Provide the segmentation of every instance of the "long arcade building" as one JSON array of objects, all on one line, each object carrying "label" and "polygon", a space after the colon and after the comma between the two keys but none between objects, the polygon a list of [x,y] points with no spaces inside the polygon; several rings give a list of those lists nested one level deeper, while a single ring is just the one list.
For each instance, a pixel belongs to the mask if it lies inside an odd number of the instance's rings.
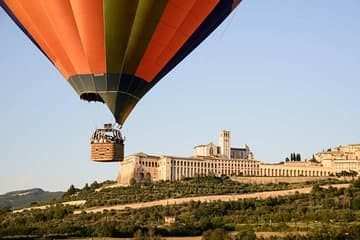
[{"label": "long arcade building", "polygon": [[255,160],[253,154],[247,145],[241,148],[231,148],[231,135],[230,131],[221,131],[219,137],[219,146],[212,143],[204,145],[199,145],[194,148],[195,155],[191,157],[159,156],[154,156],[143,153],[139,153],[132,155],[126,157],[120,165],[120,171],[117,179],[118,183],[125,185],[129,184],[131,179],[139,180],[147,178],[152,181],[167,180],[173,181],[198,175],[214,175],[221,176],[221,175],[252,176],[328,176],[336,172],[334,168],[324,166],[320,163],[306,162],[288,162],[281,164],[265,164],[258,160]]}]

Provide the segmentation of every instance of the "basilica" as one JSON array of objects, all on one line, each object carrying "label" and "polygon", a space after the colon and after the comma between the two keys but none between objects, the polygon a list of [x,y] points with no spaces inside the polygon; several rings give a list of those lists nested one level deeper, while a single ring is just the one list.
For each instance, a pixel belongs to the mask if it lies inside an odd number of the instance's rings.
[{"label": "basilica", "polygon": [[211,142],[207,144],[194,146],[194,156],[190,157],[162,156],[156,156],[140,153],[128,156],[120,164],[120,170],[117,179],[118,183],[124,185],[128,185],[131,179],[139,180],[144,179],[148,179],[151,181],[167,180],[174,181],[193,177],[197,175],[233,176],[296,177],[315,177],[330,176],[342,171],[360,171],[360,145],[352,145],[331,149],[315,154],[315,159],[291,162],[283,162],[275,164],[263,163],[255,158],[253,153],[247,145],[243,147],[231,147],[231,131],[220,131],[218,145]]}]

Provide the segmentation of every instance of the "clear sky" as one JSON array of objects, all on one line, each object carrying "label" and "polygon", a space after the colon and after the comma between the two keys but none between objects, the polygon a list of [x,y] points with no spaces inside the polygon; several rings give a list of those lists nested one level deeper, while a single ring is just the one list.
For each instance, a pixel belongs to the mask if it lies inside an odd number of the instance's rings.
[{"label": "clear sky", "polygon": [[[300,152],[303,157],[310,157],[313,153],[334,146],[360,142],[360,0],[273,1],[245,0],[237,9],[211,36],[149,92],[137,105],[123,127],[123,132],[126,137],[126,155],[141,152],[159,155],[189,156],[193,154],[193,146],[218,141],[218,131],[225,129],[232,131],[232,146],[249,145],[256,158],[265,162],[280,162],[291,152]],[[118,163],[103,164],[90,162],[89,139],[92,132],[106,122],[113,122],[110,112],[105,105],[80,101],[78,97],[61,75],[1,9],[0,12],[0,81],[1,85],[0,104],[0,193],[33,187],[40,187],[46,190],[66,190],[71,183],[80,188],[86,183],[116,178],[118,171]]]}]

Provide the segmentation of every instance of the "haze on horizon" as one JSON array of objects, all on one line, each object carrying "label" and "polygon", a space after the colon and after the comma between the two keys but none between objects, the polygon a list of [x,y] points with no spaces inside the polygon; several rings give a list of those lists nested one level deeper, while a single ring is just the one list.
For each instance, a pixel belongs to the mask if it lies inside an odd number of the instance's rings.
[{"label": "haze on horizon", "polygon": [[[195,145],[217,141],[219,131],[225,129],[232,131],[232,146],[248,144],[258,160],[266,162],[280,162],[292,152],[300,152],[303,158],[309,157],[314,153],[333,146],[360,143],[359,105],[360,101],[360,2],[356,0],[332,1],[319,0],[314,2],[245,0],[219,28],[142,99],[134,109],[123,128],[126,138],[125,155],[141,152],[160,155],[191,156]],[[71,183],[81,188],[86,183],[116,178],[119,164],[104,164],[91,162],[89,139],[92,132],[104,123],[113,122],[111,114],[105,105],[80,101],[74,91],[55,68],[9,18],[4,12],[0,9],[0,64],[2,92],[0,96],[1,125],[0,149],[1,153],[0,184],[0,193],[21,189],[40,187],[46,190],[66,190]]]}]

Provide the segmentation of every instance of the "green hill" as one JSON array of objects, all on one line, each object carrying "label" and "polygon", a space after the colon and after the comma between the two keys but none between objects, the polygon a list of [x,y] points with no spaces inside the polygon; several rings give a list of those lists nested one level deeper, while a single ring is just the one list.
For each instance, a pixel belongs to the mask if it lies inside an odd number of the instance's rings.
[{"label": "green hill", "polygon": [[[100,183],[86,184],[81,190],[71,186],[61,199],[49,202],[51,205],[43,209],[36,209],[19,212],[0,211],[0,238],[55,238],[118,237],[135,237],[135,239],[164,239],[156,236],[203,236],[203,240],[212,239],[265,239],[260,234],[270,232],[280,234],[276,237],[270,238],[284,240],[295,239],[300,240],[331,239],[360,239],[360,179],[354,180],[345,188],[337,188],[332,186],[320,187],[324,185],[341,182],[333,179],[322,181],[297,184],[247,184],[235,182],[227,177],[200,177],[177,182],[168,181],[155,183],[145,182],[135,183],[127,187],[110,187],[112,183]],[[258,192],[286,189],[298,189],[311,186],[311,192],[305,193],[295,192],[291,195],[283,196],[206,202],[194,201],[172,205],[167,204],[141,208],[126,208],[122,210],[108,210],[101,212],[87,212],[86,209],[98,206],[106,206],[134,202],[145,202],[159,199],[226,194]],[[81,199],[88,201],[88,203],[77,205],[68,205],[59,203]],[[16,192],[9,195],[18,195],[30,195],[25,192]]]},{"label": "green hill", "polygon": [[46,202],[54,199],[58,199],[65,193],[63,192],[53,192],[45,191],[39,188],[35,188],[31,189],[17,191],[9,192],[0,196],[0,208],[4,208],[15,209],[27,207],[34,203]]}]

